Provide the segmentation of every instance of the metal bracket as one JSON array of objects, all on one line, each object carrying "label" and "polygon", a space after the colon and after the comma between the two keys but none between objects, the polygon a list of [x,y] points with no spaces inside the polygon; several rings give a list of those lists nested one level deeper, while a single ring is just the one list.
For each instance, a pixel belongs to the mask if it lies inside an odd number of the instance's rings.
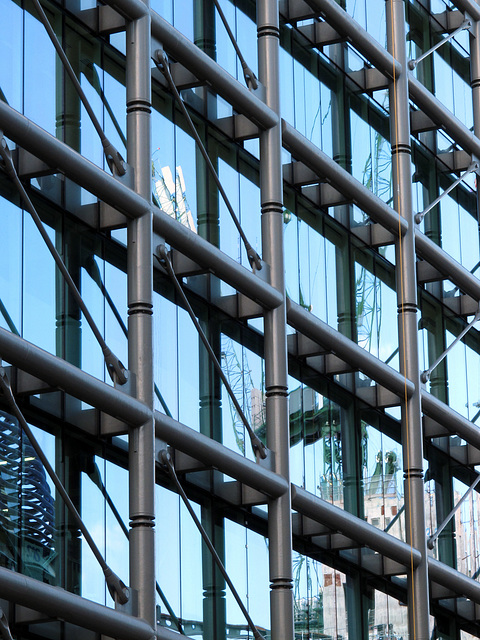
[{"label": "metal bracket", "polygon": [[423,433],[424,437],[430,439],[449,436],[451,435],[450,431],[449,431],[435,420],[427,415],[423,415]]},{"label": "metal bracket", "polygon": [[410,125],[412,134],[417,134],[430,131],[436,130],[440,128],[440,125],[436,124],[429,116],[425,114],[422,110],[418,109],[419,110],[410,110]]},{"label": "metal bracket", "polygon": [[136,392],[136,374],[128,370],[124,370],[124,375],[125,381],[118,380],[116,375],[115,377],[114,384],[115,388],[120,390],[124,393],[133,397],[135,396]]},{"label": "metal bracket", "polygon": [[257,97],[260,100],[265,103],[266,101],[266,89],[264,85],[257,79],[257,87],[254,89],[250,89],[251,93]]},{"label": "metal bracket", "polygon": [[112,171],[113,177],[120,182],[130,189],[134,190],[135,186],[135,177],[134,168],[125,161],[122,160],[122,164],[124,171],[121,175],[116,171]]},{"label": "metal bracket", "polygon": [[115,598],[115,609],[133,617],[138,617],[138,591],[130,587],[125,587],[126,595],[128,597],[128,601],[123,604],[119,603]]},{"label": "metal bracket", "polygon": [[103,230],[112,230],[126,227],[127,223],[127,217],[115,208],[100,200],[99,202],[83,205],[75,209],[74,215],[94,229]]},{"label": "metal bracket", "polygon": [[315,17],[315,13],[311,6],[304,0],[280,0],[280,11],[285,17],[287,21],[294,22]]},{"label": "metal bracket", "polygon": [[21,179],[30,179],[55,174],[56,170],[51,167],[26,150],[21,147],[17,147],[11,151],[13,162],[18,174]]},{"label": "metal bracket", "polygon": [[438,155],[440,162],[447,166],[450,171],[455,172],[459,172],[464,171],[468,169],[472,163],[472,156],[463,150],[455,150],[439,154]]},{"label": "metal bracket", "polygon": [[107,35],[120,32],[126,29],[126,19],[118,13],[115,9],[107,5],[99,5],[90,9],[81,10],[76,12],[76,17],[91,29],[96,35]]},{"label": "metal bracket", "polygon": [[400,399],[398,395],[391,391],[380,385],[377,384],[369,387],[357,387],[357,396],[370,405],[376,408],[385,408],[398,406],[400,403]]},{"label": "metal bracket", "polygon": [[362,69],[348,73],[348,77],[364,92],[369,93],[378,90],[388,88],[389,85],[387,77],[380,71],[375,68],[365,67]]},{"label": "metal bracket", "polygon": [[215,488],[215,493],[229,503],[240,506],[255,506],[268,503],[265,495],[259,491],[237,481],[229,481],[227,482],[220,482]]},{"label": "metal bracket", "polygon": [[324,21],[320,22],[314,22],[314,24],[299,26],[298,29],[311,43],[317,47],[321,47],[343,42],[346,38],[337,32],[329,23]]},{"label": "metal bracket", "polygon": [[321,373],[327,375],[335,375],[354,372],[356,369],[333,353],[329,353],[325,355],[314,356],[306,358],[306,364]]},{"label": "metal bracket", "polygon": [[299,161],[294,161],[282,166],[284,180],[295,186],[302,186],[314,184],[319,184],[319,178],[317,174],[305,164]]},{"label": "metal bracket", "polygon": [[264,310],[260,305],[241,293],[237,293],[227,296],[222,296],[215,299],[214,303],[230,316],[234,318],[243,320],[257,318],[262,316]]},{"label": "metal bracket", "polygon": [[[40,393],[45,393],[58,390],[40,379],[20,369],[16,369],[14,376],[16,393],[19,395],[36,395]],[[9,371],[9,366],[4,368]]]},{"label": "metal bracket", "polygon": [[301,189],[302,193],[319,207],[323,208],[327,208],[344,205],[352,202],[352,198],[347,196],[330,184],[331,183],[322,182],[318,184],[302,186]]},{"label": "metal bracket", "polygon": [[451,458],[455,460],[461,464],[468,466],[475,466],[480,464],[480,450],[474,446],[467,443],[462,445],[450,446],[449,450]]},{"label": "metal bracket", "polygon": [[[204,85],[206,82],[201,80],[188,69],[180,63],[176,62],[170,62],[170,71],[173,79],[178,91],[181,91]],[[165,87],[168,88],[168,83],[163,73],[157,68],[152,69],[152,78],[153,78]],[[155,49],[158,50],[158,45]]]},{"label": "metal bracket", "polygon": [[209,270],[203,267],[202,267],[192,260],[189,257],[177,250],[171,248],[171,258],[173,267],[177,277],[181,278],[190,276],[206,274]]},{"label": "metal bracket", "polygon": [[108,414],[101,412],[100,415],[99,425],[100,427],[100,435],[104,437],[108,437],[120,435],[124,435],[129,433],[129,426],[125,423],[113,417]]},{"label": "metal bracket", "polygon": [[467,295],[459,295],[451,297],[443,297],[443,303],[457,315],[462,316],[469,316],[475,314],[478,308],[479,302]]},{"label": "metal bracket", "polygon": [[[175,465],[175,470],[179,473],[187,473],[203,471],[207,470],[211,468],[195,458],[177,449],[170,451],[173,453]],[[156,438],[155,443],[155,458],[158,464],[163,464],[161,460],[160,454],[166,447],[165,443]]]},{"label": "metal bracket", "polygon": [[382,246],[393,245],[395,242],[395,236],[382,225],[378,223],[370,223],[365,225],[353,226],[351,230],[354,235],[370,247],[375,248]]},{"label": "metal bracket", "polygon": [[232,139],[236,141],[241,141],[251,139],[258,138],[260,132],[258,126],[242,114],[238,114],[215,120],[215,123],[217,127]]},{"label": "metal bracket", "polygon": [[324,355],[329,352],[322,346],[304,334],[296,332],[287,336],[287,344],[289,353],[298,357],[304,357],[322,355]]},{"label": "metal bracket", "polygon": [[327,526],[320,523],[313,519],[298,513],[292,515],[292,518],[297,515],[298,519],[297,527],[299,535],[308,536],[317,536],[327,534],[332,531]]},{"label": "metal bracket", "polygon": [[433,31],[437,30],[437,32],[446,33],[451,33],[460,27],[464,22],[467,15],[458,10],[453,10],[451,11],[446,11],[432,15],[432,25]]},{"label": "metal bracket", "polygon": [[435,266],[431,265],[428,261],[424,260],[420,260],[416,262],[417,280],[420,285],[421,284],[438,281],[445,280],[447,276],[438,270]]},{"label": "metal bracket", "polygon": [[320,547],[324,549],[331,550],[355,549],[358,548],[358,543],[342,533],[333,533],[324,535],[312,537],[312,542]]}]

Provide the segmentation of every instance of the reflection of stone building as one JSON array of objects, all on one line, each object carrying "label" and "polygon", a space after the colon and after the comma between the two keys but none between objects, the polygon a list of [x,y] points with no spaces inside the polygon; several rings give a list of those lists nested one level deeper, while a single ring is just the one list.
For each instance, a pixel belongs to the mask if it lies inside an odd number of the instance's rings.
[{"label": "reflection of stone building", "polygon": [[[478,514],[480,511],[480,494],[474,490],[464,501],[462,505],[457,511],[455,515],[455,537],[457,561],[457,569],[471,578],[478,579],[480,572],[480,550],[478,546]],[[462,492],[454,491],[454,504],[458,504],[462,497]]]}]

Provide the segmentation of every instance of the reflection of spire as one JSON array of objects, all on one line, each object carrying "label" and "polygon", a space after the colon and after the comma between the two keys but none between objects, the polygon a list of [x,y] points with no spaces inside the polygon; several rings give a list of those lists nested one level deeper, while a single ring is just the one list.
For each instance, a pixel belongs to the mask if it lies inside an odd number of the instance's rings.
[{"label": "reflection of spire", "polygon": [[382,451],[378,451],[376,458],[376,466],[372,477],[370,481],[369,493],[372,495],[378,493],[382,493],[383,460],[383,456]]},{"label": "reflection of spire", "polygon": [[23,572],[43,580],[55,577],[52,562],[54,555],[54,535],[55,529],[54,504],[43,466],[36,456],[33,448],[26,437],[22,437],[18,423],[8,414],[0,411],[0,521],[1,525],[0,544],[0,565],[17,570],[16,559],[19,537],[22,546]]},{"label": "reflection of spire", "polygon": [[196,232],[195,224],[193,218],[186,196],[186,188],[182,169],[180,166],[176,167],[175,183],[169,166],[161,168],[161,173],[155,172],[159,177],[154,181],[155,187],[155,193],[160,208],[166,213],[180,222],[191,230]]}]

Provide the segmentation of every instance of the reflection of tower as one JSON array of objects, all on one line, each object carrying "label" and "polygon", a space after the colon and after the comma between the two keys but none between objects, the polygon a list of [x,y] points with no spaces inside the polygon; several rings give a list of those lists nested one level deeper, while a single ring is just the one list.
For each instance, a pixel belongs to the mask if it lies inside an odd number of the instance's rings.
[{"label": "reflection of tower", "polygon": [[18,553],[21,549],[22,566],[21,572],[46,582],[53,581],[55,574],[53,569],[55,520],[54,515],[54,504],[43,466],[36,456],[33,448],[17,423],[10,415],[0,411],[0,535],[0,565],[13,569],[18,571]]},{"label": "reflection of tower", "polygon": [[[221,365],[233,392],[251,426],[262,440],[265,434],[265,420],[264,395],[263,391],[254,387],[250,369],[246,356],[242,351],[241,362],[237,355],[234,343],[232,339],[222,336]],[[233,402],[229,400],[230,411],[235,437],[239,448],[243,453],[245,449],[244,440],[244,425],[234,406]]]},{"label": "reflection of tower", "polygon": [[154,177],[154,195],[160,208],[166,213],[194,232],[196,232],[194,220],[186,198],[186,188],[182,169],[180,166],[176,167],[175,183],[170,168],[167,166],[162,168],[160,173],[153,167]]}]

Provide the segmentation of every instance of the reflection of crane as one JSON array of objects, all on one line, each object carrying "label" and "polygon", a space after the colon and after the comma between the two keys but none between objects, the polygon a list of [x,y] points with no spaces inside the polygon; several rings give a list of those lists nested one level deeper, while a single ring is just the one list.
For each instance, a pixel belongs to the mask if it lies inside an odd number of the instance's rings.
[{"label": "reflection of crane", "polygon": [[182,169],[180,166],[176,167],[175,182],[170,167],[166,166],[159,171],[155,168],[155,164],[152,161],[152,176],[154,188],[154,192],[153,196],[159,207],[169,215],[191,230],[196,232],[195,225],[191,211],[187,201],[185,183]]},{"label": "reflection of crane", "polygon": [[[253,381],[246,354],[242,348],[241,362],[238,356],[232,339],[222,335],[221,348],[221,365],[231,388],[252,428],[263,441],[262,433],[265,421],[264,412],[264,391],[254,387]],[[229,406],[235,438],[238,448],[245,454],[245,444],[244,425],[231,400],[229,400]]]},{"label": "reflection of crane", "polygon": [[[356,276],[355,288],[356,294],[356,316],[357,320],[358,344],[371,351],[375,324],[378,318],[378,332],[380,332],[381,314],[381,289],[380,280],[365,267],[361,266]],[[376,195],[389,203],[392,197],[391,157],[389,145],[384,137],[376,131],[373,136],[373,144],[363,170],[363,184]]]},{"label": "reflection of crane", "polygon": [[378,318],[378,332],[380,332],[381,318],[381,288],[379,279],[367,269],[362,266],[356,279],[355,287],[356,303],[357,339],[358,344],[371,351],[374,334],[375,324]]}]

